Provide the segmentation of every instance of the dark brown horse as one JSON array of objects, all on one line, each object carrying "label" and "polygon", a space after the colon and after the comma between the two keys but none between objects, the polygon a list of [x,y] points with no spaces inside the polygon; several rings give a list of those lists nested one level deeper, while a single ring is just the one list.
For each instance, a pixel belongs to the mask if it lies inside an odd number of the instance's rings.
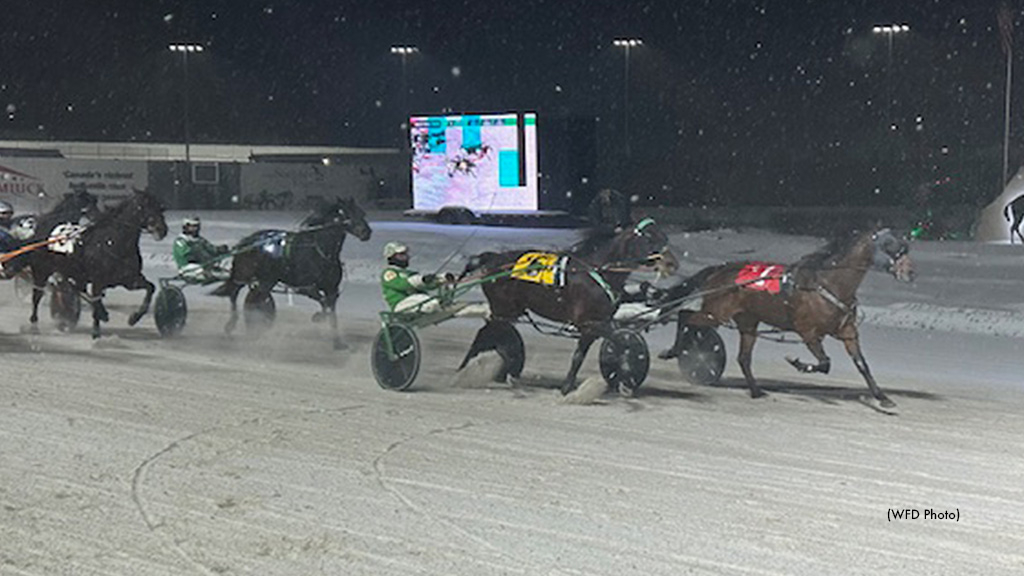
[{"label": "dark brown horse", "polygon": [[[617,233],[596,229],[582,242],[565,252],[551,254],[542,251],[520,250],[499,253],[489,252],[472,257],[462,276],[472,273],[483,278],[495,276],[494,280],[481,285],[491,310],[491,319],[478,334],[463,364],[478,353],[492,348],[486,340],[492,324],[498,322],[514,322],[529,311],[549,320],[567,324],[578,332],[578,343],[561,390],[565,395],[577,387],[576,377],[589,348],[595,340],[611,333],[611,321],[623,294],[623,289],[630,272],[651,265],[664,274],[672,274],[679,264],[669,248],[667,236],[652,219],[645,219]],[[530,254],[540,254],[547,259],[540,267],[525,266],[524,274],[508,273],[518,265],[522,268]]]},{"label": "dark brown horse", "polygon": [[[895,406],[877,386],[859,345],[856,312],[856,292],[868,270],[873,267],[887,271],[899,280],[908,282],[913,279],[913,266],[908,255],[908,243],[888,229],[876,226],[868,230],[843,235],[789,267],[761,262],[732,262],[702,270],[665,294],[661,301],[678,300],[698,291],[704,297],[700,310],[679,312],[679,325],[706,326],[734,324],[740,332],[740,348],[737,359],[753,398],[764,395],[751,372],[752,351],[757,338],[759,323],[765,323],[784,331],[796,332],[817,360],[817,364],[808,364],[794,358],[786,358],[799,371],[828,373],[831,363],[822,346],[824,336],[831,336],[841,341],[876,399],[885,407]],[[675,345],[658,356],[664,358],[676,357],[681,351],[680,331]]]}]

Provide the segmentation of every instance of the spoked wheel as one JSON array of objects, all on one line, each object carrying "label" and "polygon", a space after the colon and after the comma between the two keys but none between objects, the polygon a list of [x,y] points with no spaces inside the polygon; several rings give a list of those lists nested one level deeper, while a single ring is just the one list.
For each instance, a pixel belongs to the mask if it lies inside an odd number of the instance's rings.
[{"label": "spoked wheel", "polygon": [[76,327],[81,315],[81,301],[77,287],[64,277],[58,277],[51,287],[50,310],[51,316],[60,331],[67,332]]},{"label": "spoked wheel", "polygon": [[620,328],[615,330],[603,340],[600,350],[599,362],[602,375],[607,383],[618,390],[622,395],[629,396],[644,382],[648,374],[650,366],[650,358],[648,346],[642,335],[634,330],[626,328]]},{"label": "spoked wheel", "polygon": [[187,317],[187,303],[183,292],[178,286],[168,285],[161,288],[156,298],[154,308],[154,317],[159,333],[164,337],[171,337],[179,335],[185,325]]},{"label": "spoked wheel", "polygon": [[679,328],[680,350],[677,360],[679,368],[684,378],[694,385],[714,385],[719,381],[724,370],[726,361],[726,355],[724,343],[715,328],[708,327],[684,325]]},{"label": "spoked wheel", "polygon": [[378,385],[385,389],[400,391],[408,388],[414,381],[419,371],[421,360],[421,351],[418,338],[412,329],[402,324],[390,324],[382,328],[375,338],[373,344],[371,360],[373,373]]},{"label": "spoked wheel", "polygon": [[268,329],[273,325],[276,315],[276,306],[272,295],[268,293],[264,295],[258,291],[250,289],[247,294],[244,303],[243,310],[245,323],[247,332],[253,334],[260,334]]}]

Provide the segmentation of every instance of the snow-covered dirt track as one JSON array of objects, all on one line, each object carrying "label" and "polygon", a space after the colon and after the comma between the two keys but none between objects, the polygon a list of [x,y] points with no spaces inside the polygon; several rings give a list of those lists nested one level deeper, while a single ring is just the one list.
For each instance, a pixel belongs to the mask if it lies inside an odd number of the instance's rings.
[{"label": "snow-covered dirt track", "polygon": [[[437,267],[460,244],[466,253],[497,244],[565,243],[567,232],[456,229],[443,238],[436,227],[381,223],[365,245],[349,239],[342,254],[352,276],[341,299],[341,326],[350,350],[333,351],[326,325],[309,323],[315,306],[297,297],[292,307],[279,295],[277,324],[260,339],[222,335],[228,303],[188,287],[190,315],[182,337],[161,341],[150,318],[130,329],[125,318],[142,294],[113,290],[107,336],[94,344],[84,323],[74,334],[59,333],[45,320],[39,335],[23,333],[29,310],[8,281],[0,285],[0,574],[352,574],[523,575],[630,574],[1024,574],[1024,397],[1020,303],[1024,257],[1015,247],[915,244],[920,279],[906,288],[878,273],[870,274],[859,296],[865,311],[861,342],[880,385],[899,405],[898,415],[881,414],[863,402],[868,390],[839,345],[828,342],[834,372],[826,377],[796,374],[782,356],[810,356],[802,347],[762,340],[754,351],[754,369],[770,396],[751,401],[734,362],[736,334],[722,330],[730,355],[725,381],[715,388],[683,383],[674,364],[654,359],[650,376],[635,400],[609,395],[592,405],[565,405],[554,388],[569,362],[573,342],[522,330],[527,346],[527,376],[517,389],[453,374],[480,321],[457,320],[420,332],[425,351],[423,370],[409,393],[384,392],[369,372],[369,348],[381,303],[374,281],[381,244],[394,238],[411,241],[415,268]],[[725,231],[672,236],[686,273],[720,260],[770,256],[787,262],[819,245],[815,239]],[[168,243],[145,241],[149,278],[167,275]],[[216,242],[241,237],[248,223],[210,218],[205,232]],[[666,328],[647,335],[653,352],[669,343]],[[597,376],[596,345],[581,375]],[[916,520],[892,520],[890,510],[917,511]],[[1003,318],[994,329],[976,325],[993,314]],[[953,513],[953,520],[925,516]]]}]

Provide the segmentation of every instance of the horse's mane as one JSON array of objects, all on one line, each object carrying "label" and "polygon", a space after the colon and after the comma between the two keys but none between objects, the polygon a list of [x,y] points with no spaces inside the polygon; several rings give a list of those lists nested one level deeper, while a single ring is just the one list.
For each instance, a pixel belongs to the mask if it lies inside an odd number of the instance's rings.
[{"label": "horse's mane", "polygon": [[796,263],[796,267],[810,269],[820,269],[829,267],[828,260],[851,250],[865,232],[873,227],[842,225],[827,239],[827,243],[817,250],[804,256]]},{"label": "horse's mane", "polygon": [[132,204],[133,197],[129,196],[111,208],[100,213],[93,225],[94,227],[109,223],[115,220]]}]

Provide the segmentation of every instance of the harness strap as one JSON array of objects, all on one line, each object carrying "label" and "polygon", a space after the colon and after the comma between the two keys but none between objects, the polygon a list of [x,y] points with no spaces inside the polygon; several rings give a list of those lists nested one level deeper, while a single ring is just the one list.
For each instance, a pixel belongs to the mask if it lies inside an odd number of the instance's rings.
[{"label": "harness strap", "polygon": [[618,296],[611,287],[596,270],[592,269],[588,271],[589,276],[601,287],[609,298],[613,305],[618,305]]}]

